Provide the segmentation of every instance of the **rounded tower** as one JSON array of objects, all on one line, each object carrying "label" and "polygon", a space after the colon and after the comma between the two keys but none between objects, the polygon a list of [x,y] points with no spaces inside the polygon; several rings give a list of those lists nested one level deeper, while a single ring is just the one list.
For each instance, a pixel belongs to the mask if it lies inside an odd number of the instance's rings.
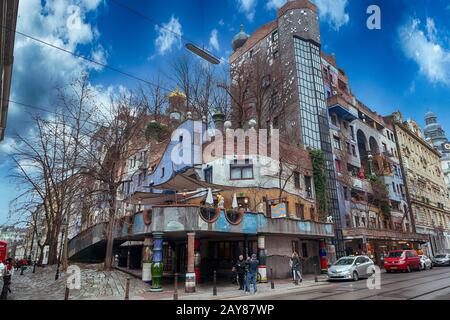
[{"label": "rounded tower", "polygon": [[247,41],[249,37],[249,35],[244,32],[244,26],[242,23],[240,27],[240,32],[236,35],[235,36],[232,41],[232,46],[234,50],[235,51],[236,51],[244,45]]}]

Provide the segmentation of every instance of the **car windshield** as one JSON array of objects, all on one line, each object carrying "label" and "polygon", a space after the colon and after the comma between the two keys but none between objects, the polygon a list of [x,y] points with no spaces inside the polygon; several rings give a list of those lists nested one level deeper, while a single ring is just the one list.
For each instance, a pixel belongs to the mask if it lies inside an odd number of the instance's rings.
[{"label": "car windshield", "polygon": [[343,258],[339,260],[334,264],[338,266],[348,265],[352,265],[355,259],[356,258]]},{"label": "car windshield", "polygon": [[442,258],[446,258],[446,255],[436,255],[435,258],[442,259]]},{"label": "car windshield", "polygon": [[400,252],[390,252],[388,256],[388,258],[399,258],[403,256],[403,252],[399,251]]}]

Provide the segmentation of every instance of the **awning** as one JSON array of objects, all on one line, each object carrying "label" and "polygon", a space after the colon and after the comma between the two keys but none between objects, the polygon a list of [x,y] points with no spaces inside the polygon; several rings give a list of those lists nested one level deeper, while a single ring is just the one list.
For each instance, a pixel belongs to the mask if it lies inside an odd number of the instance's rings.
[{"label": "awning", "polygon": [[194,191],[202,188],[207,189],[209,188],[219,190],[230,190],[235,188],[228,186],[217,185],[205,182],[200,180],[195,170],[191,168],[183,172],[179,172],[174,174],[171,179],[164,183],[158,185],[150,186],[153,188],[163,190],[170,190],[180,192]]}]

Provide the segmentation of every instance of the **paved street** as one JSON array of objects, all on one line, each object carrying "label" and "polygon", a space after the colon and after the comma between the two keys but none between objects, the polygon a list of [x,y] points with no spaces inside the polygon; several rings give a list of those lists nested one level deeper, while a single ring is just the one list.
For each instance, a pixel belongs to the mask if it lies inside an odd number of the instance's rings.
[{"label": "paved street", "polygon": [[334,282],[318,287],[303,288],[283,293],[277,293],[269,296],[261,295],[247,297],[244,299],[261,299],[282,300],[439,300],[450,300],[450,268],[444,267],[427,271],[408,273],[398,273],[390,274],[382,273],[380,290],[369,290],[366,286],[366,280],[361,280],[357,282]]}]

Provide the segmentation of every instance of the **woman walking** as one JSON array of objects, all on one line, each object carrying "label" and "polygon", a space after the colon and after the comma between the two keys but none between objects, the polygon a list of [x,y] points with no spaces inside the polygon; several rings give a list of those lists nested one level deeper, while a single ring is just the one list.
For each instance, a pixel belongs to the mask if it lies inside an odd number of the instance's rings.
[{"label": "woman walking", "polygon": [[293,278],[293,282],[297,285],[300,283],[298,282],[302,282],[302,278],[300,270],[300,266],[301,262],[299,255],[298,256],[297,252],[293,252],[290,262],[290,263],[292,270]]}]

